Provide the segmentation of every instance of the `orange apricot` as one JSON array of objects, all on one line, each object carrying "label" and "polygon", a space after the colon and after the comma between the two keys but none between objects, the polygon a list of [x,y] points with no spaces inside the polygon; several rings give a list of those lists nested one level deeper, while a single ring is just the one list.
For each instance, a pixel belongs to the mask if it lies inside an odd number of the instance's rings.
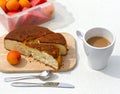
[{"label": "orange apricot", "polygon": [[6,13],[6,0],[0,0],[0,6]]},{"label": "orange apricot", "polygon": [[9,53],[7,55],[7,60],[11,65],[15,65],[20,63],[21,55],[18,51],[14,50],[13,50],[9,51]]},{"label": "orange apricot", "polygon": [[10,11],[17,11],[18,10],[20,5],[19,4],[18,0],[8,0],[6,4],[6,8]]},{"label": "orange apricot", "polygon": [[19,3],[22,8],[26,7],[29,8],[31,7],[31,2],[30,4],[29,0],[19,0]]}]

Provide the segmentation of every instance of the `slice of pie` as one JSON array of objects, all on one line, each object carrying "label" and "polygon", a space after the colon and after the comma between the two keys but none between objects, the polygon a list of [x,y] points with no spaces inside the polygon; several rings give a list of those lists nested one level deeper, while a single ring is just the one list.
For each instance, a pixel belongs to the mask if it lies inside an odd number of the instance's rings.
[{"label": "slice of pie", "polygon": [[29,26],[24,26],[17,28],[14,30],[10,32],[5,36],[4,41],[4,45],[7,50],[16,50],[20,52],[20,53],[24,55],[33,57],[35,59],[40,61],[45,64],[50,66],[56,70],[58,70],[59,69],[62,62],[62,55],[66,55],[67,53],[67,44],[65,39],[63,35],[62,34],[53,32],[47,28],[33,25]]}]

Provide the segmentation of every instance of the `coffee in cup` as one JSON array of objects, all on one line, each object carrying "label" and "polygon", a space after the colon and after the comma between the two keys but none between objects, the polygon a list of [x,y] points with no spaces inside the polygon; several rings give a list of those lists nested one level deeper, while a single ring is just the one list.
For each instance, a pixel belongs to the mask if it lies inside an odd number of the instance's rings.
[{"label": "coffee in cup", "polygon": [[109,40],[103,37],[99,36],[95,36],[90,38],[87,40],[87,43],[91,45],[91,46],[98,47],[105,47],[111,44]]}]

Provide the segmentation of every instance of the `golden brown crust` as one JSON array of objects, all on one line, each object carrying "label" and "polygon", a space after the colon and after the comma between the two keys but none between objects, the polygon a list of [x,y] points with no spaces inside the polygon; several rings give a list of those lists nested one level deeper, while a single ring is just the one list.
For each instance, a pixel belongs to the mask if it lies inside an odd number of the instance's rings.
[{"label": "golden brown crust", "polygon": [[66,41],[64,37],[62,37],[64,36],[59,33],[50,33],[52,34],[48,34],[44,36],[41,36],[39,39],[41,43],[55,43],[65,45],[66,43]]},{"label": "golden brown crust", "polygon": [[53,33],[53,32],[48,29],[44,27],[43,27],[32,25],[28,26],[25,26],[19,27],[9,33],[5,38],[6,39],[15,40],[21,42],[32,40],[33,40],[40,37],[48,34]]},{"label": "golden brown crust", "polygon": [[25,42],[29,41],[33,40],[31,41],[38,39],[37,41],[41,42],[42,43],[55,43],[59,44],[66,45],[66,41],[64,37],[59,33],[55,33],[48,29],[48,28],[32,25],[28,25],[30,26],[25,26],[19,27],[12,31],[8,34],[7,35],[5,38],[5,39],[16,40],[14,41]]}]

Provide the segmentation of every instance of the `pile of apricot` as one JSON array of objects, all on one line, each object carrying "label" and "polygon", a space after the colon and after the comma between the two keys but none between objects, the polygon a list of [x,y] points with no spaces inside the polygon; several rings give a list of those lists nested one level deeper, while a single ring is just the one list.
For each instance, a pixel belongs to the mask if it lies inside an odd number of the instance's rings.
[{"label": "pile of apricot", "polygon": [[0,6],[4,11],[6,13],[9,15],[17,13],[21,11],[23,11],[27,9],[35,6],[41,4],[45,2],[47,2],[47,0],[0,0]]}]

